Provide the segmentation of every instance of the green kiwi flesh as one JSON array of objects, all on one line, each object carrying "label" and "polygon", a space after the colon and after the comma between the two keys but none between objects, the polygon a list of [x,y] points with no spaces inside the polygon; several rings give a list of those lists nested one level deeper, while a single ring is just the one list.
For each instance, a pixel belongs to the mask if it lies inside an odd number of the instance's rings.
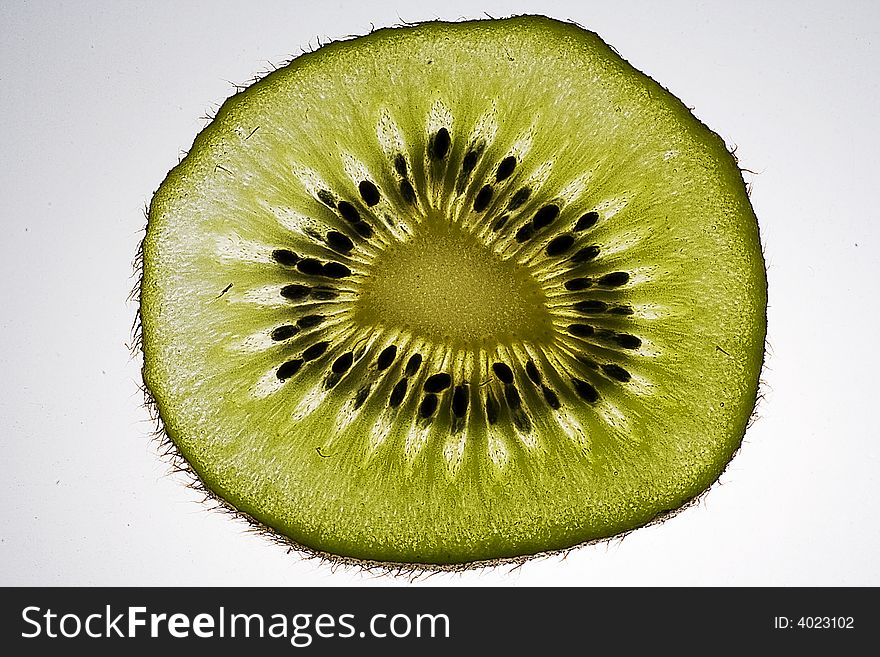
[{"label": "green kiwi flesh", "polygon": [[510,19],[428,24],[382,30],[307,53],[227,100],[151,200],[140,287],[145,379],[170,439],[210,492],[305,549],[357,560],[419,564],[465,564],[559,550],[634,529],[688,502],[712,485],[738,448],[755,405],[766,327],[766,279],[757,225],[738,166],[723,142],[666,90],[623,60],[596,35],[571,24],[529,15]]}]

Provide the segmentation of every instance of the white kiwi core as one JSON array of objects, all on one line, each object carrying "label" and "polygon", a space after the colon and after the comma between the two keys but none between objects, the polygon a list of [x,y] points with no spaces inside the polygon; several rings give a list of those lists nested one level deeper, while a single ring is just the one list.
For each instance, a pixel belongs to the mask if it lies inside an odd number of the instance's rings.
[{"label": "white kiwi core", "polygon": [[514,261],[501,258],[472,234],[442,218],[418,224],[418,235],[385,251],[375,260],[357,302],[354,318],[359,323],[384,327],[396,327],[433,341],[463,345],[480,345],[509,341],[543,342],[552,339],[552,324],[544,293],[529,271]]}]

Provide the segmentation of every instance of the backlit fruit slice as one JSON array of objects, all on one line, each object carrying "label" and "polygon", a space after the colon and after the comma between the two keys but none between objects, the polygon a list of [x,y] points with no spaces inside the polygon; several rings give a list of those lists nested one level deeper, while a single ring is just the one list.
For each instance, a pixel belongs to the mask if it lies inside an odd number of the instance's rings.
[{"label": "backlit fruit slice", "polygon": [[207,488],[238,509],[308,550],[360,560],[445,565],[480,562],[556,550],[630,530],[684,504],[713,484],[740,444],[755,403],[765,335],[766,281],[757,225],[738,167],[722,141],[661,86],[633,68],[591,32],[539,16],[379,30],[302,56],[230,99],[159,188],[150,206],[142,282],[144,376],[169,436]]}]

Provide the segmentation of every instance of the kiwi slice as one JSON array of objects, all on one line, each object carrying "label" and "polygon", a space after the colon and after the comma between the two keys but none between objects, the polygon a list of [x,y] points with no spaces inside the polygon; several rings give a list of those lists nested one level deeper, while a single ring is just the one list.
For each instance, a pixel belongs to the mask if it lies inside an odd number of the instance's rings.
[{"label": "kiwi slice", "polygon": [[453,23],[436,22],[383,30],[306,53],[226,101],[152,199],[143,253],[141,312],[145,379],[170,439],[208,489],[235,509],[306,550],[343,559],[452,567],[554,551],[628,531],[679,508],[713,484],[739,446],[755,404],[765,336],[766,278],[757,225],[737,163],[722,141],[664,88],[628,64],[594,33],[547,17],[526,17]]}]

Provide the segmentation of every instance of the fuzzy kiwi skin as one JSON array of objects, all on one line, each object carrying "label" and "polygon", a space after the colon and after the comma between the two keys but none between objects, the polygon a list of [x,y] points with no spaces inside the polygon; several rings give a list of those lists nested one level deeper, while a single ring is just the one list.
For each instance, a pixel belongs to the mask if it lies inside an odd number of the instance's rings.
[{"label": "fuzzy kiwi skin", "polygon": [[[740,322],[735,345],[706,345],[702,363],[733,352],[736,372],[726,374],[725,413],[718,438],[702,436],[683,455],[670,441],[652,469],[636,468],[630,474],[630,485],[615,495],[584,495],[596,489],[589,479],[603,476],[613,488],[612,467],[591,471],[571,444],[543,446],[540,459],[524,458],[502,474],[473,456],[456,483],[445,483],[425,501],[424,492],[442,473],[418,476],[419,466],[431,470],[427,456],[412,463],[387,455],[386,468],[363,468],[363,438],[346,450],[319,425],[328,423],[330,415],[317,417],[318,425],[303,424],[301,436],[318,437],[318,441],[295,438],[300,481],[290,482],[284,469],[274,466],[291,449],[276,435],[263,455],[254,454],[256,442],[241,447],[216,435],[212,445],[201,442],[192,418],[211,415],[210,403],[192,403],[191,393],[204,383],[181,372],[180,362],[188,360],[187,346],[162,322],[182,319],[165,309],[175,304],[176,296],[169,292],[169,270],[181,270],[176,289],[194,289],[184,261],[169,255],[167,245],[176,221],[209,195],[200,188],[214,189],[221,198],[223,182],[216,158],[262,97],[240,94],[226,102],[210,127],[197,138],[189,156],[170,173],[151,203],[141,294],[145,361],[144,380],[155,399],[167,433],[208,489],[237,509],[303,546],[325,553],[372,561],[441,564],[471,563],[562,549],[633,529],[687,502],[713,483],[739,446],[756,399],[766,321],[766,282],[757,227],[738,168],[719,137],[698,123],[684,106],[650,80],[637,77],[648,93],[663,94],[666,110],[688,128],[699,170],[713,172],[712,184],[725,195],[718,217],[748,230],[730,229],[724,252],[735,255],[731,273],[718,279],[736,287],[741,310],[722,314]],[[510,32],[556,39],[563,45],[584,40],[603,55],[605,67],[627,69],[594,35],[572,26],[537,17],[510,20]],[[347,478],[332,489],[327,503],[345,506],[339,514],[318,510],[300,515],[301,505],[315,496],[315,486],[331,477]],[[430,40],[443,33],[457,40],[469,24],[432,24],[416,27]],[[355,46],[344,41],[294,61],[290,70],[320,64],[319,56]],[[212,283],[193,295],[196,309],[216,298],[219,288]],[[718,413],[680,399],[675,407],[682,414]],[[264,96],[283,83],[281,70],[262,81]],[[552,485],[553,476],[580,481],[561,493]],[[451,157],[466,157],[456,133],[452,131]],[[679,425],[665,417],[656,434],[674,433]],[[229,337],[231,330],[214,329],[213,342]],[[379,30],[363,42],[382,40],[388,31]],[[650,452],[650,446],[629,450],[628,457]],[[700,448],[711,449],[710,458],[694,459]],[[487,432],[474,429],[474,442],[485,439]],[[464,506],[468,513],[450,514],[446,510]],[[687,319],[701,310],[692,302]],[[696,367],[685,371],[694,377],[703,376]],[[428,134],[420,148],[430,150]],[[334,443],[337,449],[323,449],[325,443]],[[405,476],[394,477],[393,465]]]}]

